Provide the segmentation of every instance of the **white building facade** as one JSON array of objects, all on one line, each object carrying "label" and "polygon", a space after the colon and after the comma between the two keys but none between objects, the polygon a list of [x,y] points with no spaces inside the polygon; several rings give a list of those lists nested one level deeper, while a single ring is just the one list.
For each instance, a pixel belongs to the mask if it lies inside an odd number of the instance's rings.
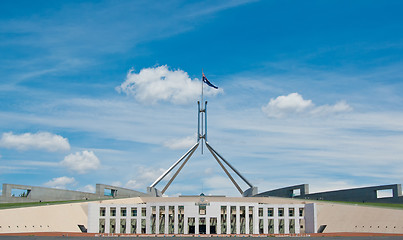
[{"label": "white building facade", "polygon": [[200,201],[170,202],[166,201],[135,204],[113,204],[89,203],[88,208],[88,232],[92,233],[127,234],[289,234],[310,233],[315,231],[316,227],[316,219],[315,204],[264,204],[256,202],[209,202],[200,197]]}]

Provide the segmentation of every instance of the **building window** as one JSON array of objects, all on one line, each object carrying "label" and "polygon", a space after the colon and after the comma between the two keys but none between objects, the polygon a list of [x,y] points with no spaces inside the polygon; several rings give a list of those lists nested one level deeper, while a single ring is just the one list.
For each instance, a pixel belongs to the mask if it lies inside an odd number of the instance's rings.
[{"label": "building window", "polygon": [[259,217],[263,217],[263,208],[259,208],[258,211],[258,215]]},{"label": "building window", "polygon": [[100,210],[100,216],[105,216],[106,215],[106,211],[105,207],[101,207]]},{"label": "building window", "polygon": [[274,209],[272,208],[268,208],[268,217],[273,217],[274,215]]},{"label": "building window", "polygon": [[120,233],[126,233],[126,219],[120,219]]},{"label": "building window", "polygon": [[240,234],[246,234],[246,219],[245,221],[246,213],[245,206],[241,206],[240,209]]},{"label": "building window", "polygon": [[299,216],[302,217],[304,216],[304,208],[299,208]]},{"label": "building window", "polygon": [[278,211],[278,215],[279,217],[283,217],[284,215],[284,208],[279,208]]},{"label": "building window", "polygon": [[253,206],[250,206],[249,209],[249,233],[252,234],[254,233],[253,228],[253,220],[254,216],[253,218],[254,215]]},{"label": "building window", "polygon": [[159,209],[159,233],[161,234],[165,234],[165,206],[160,206]]},{"label": "building window", "polygon": [[227,206],[221,206],[221,234],[227,234]]},{"label": "building window", "polygon": [[270,234],[274,234],[274,219],[268,219],[268,233]]},{"label": "building window", "polygon": [[105,233],[105,219],[99,219],[99,233]]},{"label": "building window", "polygon": [[285,220],[283,219],[279,219],[278,223],[279,231],[280,234],[284,234],[285,232]]},{"label": "building window", "polygon": [[141,219],[141,233],[144,234],[146,233],[146,219]]},{"label": "building window", "polygon": [[112,208],[110,208],[110,216],[116,216],[116,208],[114,207]]},{"label": "building window", "polygon": [[175,211],[175,207],[173,206],[169,206],[168,213],[168,234],[174,234],[174,225],[175,227],[174,221]]},{"label": "building window", "polygon": [[145,217],[146,215],[146,208],[143,207],[142,210],[142,216]]},{"label": "building window", "polygon": [[121,216],[126,216],[126,208],[121,208]]},{"label": "building window", "polygon": [[188,234],[195,234],[195,218],[188,218]]},{"label": "building window", "polygon": [[137,219],[131,219],[131,228],[130,233],[134,234],[137,233]]},{"label": "building window", "polygon": [[292,217],[294,216],[294,208],[289,208],[289,216]]},{"label": "building window", "polygon": [[203,218],[199,218],[199,233],[201,234],[205,234],[207,233],[206,229],[207,231],[206,226],[206,218],[202,217]]},{"label": "building window", "polygon": [[231,224],[231,234],[237,234],[236,230],[237,230],[236,214],[237,214],[236,210],[236,206],[231,206],[230,208],[231,220],[230,218]]},{"label": "building window", "polygon": [[199,205],[199,215],[206,215],[206,206],[204,205]]},{"label": "building window", "polygon": [[116,219],[110,219],[110,231],[108,232],[112,233],[116,233]]},{"label": "building window", "polygon": [[264,232],[263,223],[263,219],[259,219],[259,234],[263,234]]},{"label": "building window", "polygon": [[131,208],[131,216],[136,217],[137,215],[137,208],[133,207],[135,208]]},{"label": "building window", "polygon": [[184,206],[178,206],[178,232],[179,234],[183,234],[184,232]]}]

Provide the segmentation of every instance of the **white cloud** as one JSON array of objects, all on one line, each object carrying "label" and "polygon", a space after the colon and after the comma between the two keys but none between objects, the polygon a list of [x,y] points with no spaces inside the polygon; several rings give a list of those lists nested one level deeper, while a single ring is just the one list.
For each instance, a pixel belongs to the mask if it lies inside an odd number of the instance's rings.
[{"label": "white cloud", "polygon": [[11,131],[7,133],[3,133],[2,137],[0,140],[0,146],[7,148],[14,148],[19,150],[40,149],[46,150],[51,152],[62,151],[70,150],[70,145],[67,138],[63,138],[62,136],[53,134],[48,132],[39,132],[34,134],[30,133],[26,133],[18,135],[13,134]]},{"label": "white cloud", "polygon": [[169,148],[172,149],[185,149],[189,148],[195,144],[196,142],[196,136],[188,136],[188,137],[176,139],[172,139],[168,141],[164,142],[164,146]]},{"label": "white cloud", "polygon": [[132,179],[128,181],[125,185],[126,188],[136,189],[142,187],[140,186],[144,186],[142,184],[135,180]]},{"label": "white cloud", "polygon": [[157,169],[140,167],[139,166],[138,173],[135,178],[129,180],[125,185],[126,188],[137,189],[141,189],[154,182],[161,174],[165,172],[165,170],[161,168]]},{"label": "white cloud", "polygon": [[[188,74],[182,70],[170,70],[167,65],[157,67],[141,69],[139,73],[135,73],[134,70],[130,70],[127,75],[126,80],[120,86],[116,87],[116,91],[125,93],[128,95],[132,95],[140,102],[153,104],[162,101],[170,102],[176,104],[183,104],[191,102],[197,99],[201,93],[201,81],[197,79],[191,79]],[[204,93],[207,96],[213,96],[223,91],[221,89],[216,90],[210,87],[206,87]]]},{"label": "white cloud", "polygon": [[45,183],[44,186],[54,188],[65,189],[67,185],[73,185],[73,186],[77,184],[76,179],[75,181],[74,177],[69,178],[69,177],[64,176],[62,177],[54,178],[51,180]]},{"label": "white cloud", "polygon": [[75,154],[70,154],[64,158],[64,160],[60,162],[62,165],[67,167],[71,170],[76,171],[80,174],[86,173],[90,170],[95,170],[99,168],[100,166],[100,161],[94,153],[94,152],[84,150],[86,151],[79,152],[73,153]]},{"label": "white cloud", "polygon": [[319,106],[313,109],[311,112],[312,115],[327,115],[337,113],[348,112],[353,110],[351,106],[349,106],[345,101],[341,101],[333,105],[325,105]]},{"label": "white cloud", "polygon": [[272,98],[267,105],[262,107],[262,111],[269,117],[276,118],[281,118],[289,116],[301,115],[312,116],[320,116],[351,111],[352,111],[352,107],[348,105],[345,101],[341,101],[333,105],[324,105],[316,107],[312,100],[305,100],[300,94],[296,93],[292,93],[286,96],[280,96],[274,99]]},{"label": "white cloud", "polygon": [[86,192],[95,193],[96,190],[94,186],[92,185],[87,185],[83,187],[76,189],[79,191]]}]

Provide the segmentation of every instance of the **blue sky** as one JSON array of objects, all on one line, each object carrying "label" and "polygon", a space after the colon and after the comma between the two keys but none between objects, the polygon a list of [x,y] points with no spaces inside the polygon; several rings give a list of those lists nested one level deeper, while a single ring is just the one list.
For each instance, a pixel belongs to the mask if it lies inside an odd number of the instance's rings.
[{"label": "blue sky", "polygon": [[[209,143],[262,191],[302,183],[310,184],[311,192],[344,188],[403,182],[403,59],[403,3],[398,1],[244,1],[0,1],[0,183],[27,184],[93,192],[96,183],[113,184],[142,191],[195,143],[197,127],[197,101],[200,97],[201,70],[220,90],[205,88],[208,101]],[[166,193],[170,196],[181,194],[222,194],[239,196],[236,190],[211,156],[197,151]]]}]

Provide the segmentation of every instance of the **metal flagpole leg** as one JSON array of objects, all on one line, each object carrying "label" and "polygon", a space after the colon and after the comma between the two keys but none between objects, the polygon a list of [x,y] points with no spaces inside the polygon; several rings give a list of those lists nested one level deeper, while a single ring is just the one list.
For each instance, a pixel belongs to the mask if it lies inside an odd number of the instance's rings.
[{"label": "metal flagpole leg", "polygon": [[230,174],[225,167],[220,161],[213,151],[211,147],[206,143],[206,145],[208,149],[216,160],[230,179],[240,193],[242,195],[243,195],[243,191]]},{"label": "metal flagpole leg", "polygon": [[150,188],[156,187],[154,186],[156,185],[174,168],[194,149],[198,147],[199,143],[198,141],[192,148],[187,151],[187,153],[186,153],[176,162],[166,171],[151,185],[150,184]]},{"label": "metal flagpole leg", "polygon": [[182,169],[193,154],[196,151],[197,147],[193,149],[182,164],[181,165],[179,168],[169,181],[161,192],[163,195],[167,189],[179,173]]},{"label": "metal flagpole leg", "polygon": [[198,100],[197,104],[198,102],[198,129],[197,138],[197,142],[199,142],[200,138],[200,103]]},{"label": "metal flagpole leg", "polygon": [[237,175],[248,185],[250,186],[248,187],[252,187],[254,186],[236,170],[232,165],[228,162],[216,151],[206,142],[206,146],[209,148],[211,148],[214,153],[218,155],[217,156],[225,162]]},{"label": "metal flagpole leg", "polygon": [[205,131],[204,136],[204,140],[207,144],[207,101],[205,101],[204,113],[205,117]]}]

